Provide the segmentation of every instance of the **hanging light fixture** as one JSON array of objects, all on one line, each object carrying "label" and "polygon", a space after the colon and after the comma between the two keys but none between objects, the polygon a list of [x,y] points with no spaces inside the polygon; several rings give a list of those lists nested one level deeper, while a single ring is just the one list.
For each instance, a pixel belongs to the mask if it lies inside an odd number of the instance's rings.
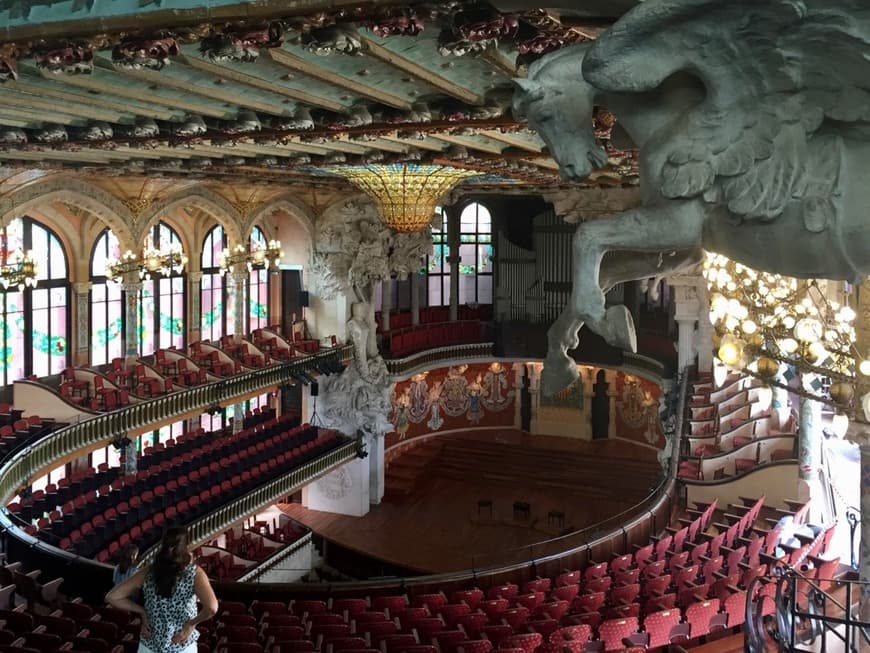
[{"label": "hanging light fixture", "polygon": [[5,291],[17,288],[18,291],[22,291],[26,288],[31,288],[37,285],[38,268],[31,251],[25,252],[14,252],[0,267],[0,283]]},{"label": "hanging light fixture", "polygon": [[181,274],[188,262],[188,258],[184,253],[180,245],[173,244],[163,249],[158,249],[148,246],[143,251],[141,257],[128,250],[122,255],[120,259],[110,258],[106,261],[105,272],[106,280],[119,282],[126,273],[137,272],[140,280],[150,280],[154,274],[165,277]]},{"label": "hanging light fixture", "polygon": [[223,275],[232,270],[238,264],[245,264],[249,272],[255,269],[269,269],[270,265],[277,267],[284,255],[281,249],[281,242],[273,239],[265,243],[261,241],[253,241],[250,250],[240,243],[230,250],[222,250],[219,263],[220,273]]},{"label": "hanging light fixture", "polygon": [[378,206],[380,216],[385,225],[399,232],[418,232],[431,223],[437,205],[450,190],[465,179],[483,174],[476,171],[438,165],[400,164],[379,165],[371,164],[360,166],[332,166],[330,171],[347,179],[371,197]]},{"label": "hanging light fixture", "polygon": [[[848,416],[859,380],[855,372],[870,377],[870,360],[858,355],[855,349],[855,310],[830,299],[818,280],[800,280],[751,269],[723,256],[710,253],[705,260],[703,274],[710,290],[710,317],[718,344],[716,353],[719,363],[754,376],[771,385],[782,385],[788,390],[834,406],[837,410],[836,429],[841,430],[848,426]],[[784,385],[775,379],[783,362],[799,373],[813,373],[832,380],[827,390],[820,384],[815,395],[804,389]],[[860,379],[863,384],[870,390],[870,380]]]}]

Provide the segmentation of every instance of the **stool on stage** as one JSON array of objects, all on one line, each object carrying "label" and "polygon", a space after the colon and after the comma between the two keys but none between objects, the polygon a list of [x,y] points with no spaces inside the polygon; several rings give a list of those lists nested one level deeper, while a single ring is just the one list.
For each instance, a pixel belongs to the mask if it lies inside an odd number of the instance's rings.
[{"label": "stool on stage", "polygon": [[488,510],[489,517],[492,517],[493,501],[490,499],[479,499],[477,503],[478,511],[478,517],[484,509]]},{"label": "stool on stage", "polygon": [[529,519],[530,515],[530,505],[528,502],[518,501],[513,502],[513,514],[514,520],[525,520]]},{"label": "stool on stage", "polygon": [[560,528],[564,528],[565,522],[565,516],[564,512],[560,511],[553,510],[548,513],[548,525],[555,525]]}]

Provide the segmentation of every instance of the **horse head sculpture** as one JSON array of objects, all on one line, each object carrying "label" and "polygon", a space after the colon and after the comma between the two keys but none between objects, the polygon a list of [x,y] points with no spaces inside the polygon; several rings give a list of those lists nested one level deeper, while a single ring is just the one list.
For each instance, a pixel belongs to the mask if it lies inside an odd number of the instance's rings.
[{"label": "horse head sculpture", "polygon": [[755,268],[796,277],[860,280],[870,271],[870,228],[864,217],[870,191],[861,174],[870,163],[870,15],[870,6],[855,0],[647,0],[626,13],[592,45],[573,46],[543,57],[530,68],[528,80],[519,81],[514,105],[547,144],[567,179],[582,179],[604,161],[592,130],[592,106],[606,105],[639,147],[642,205],[616,217],[582,222],[575,231],[573,285],[570,302],[550,330],[541,388],[546,395],[563,389],[577,377],[577,368],[566,352],[578,344],[577,331],[583,323],[617,347],[634,349],[634,327],[624,306],[605,308],[604,291],[616,282],[663,275],[698,262],[705,248]]}]

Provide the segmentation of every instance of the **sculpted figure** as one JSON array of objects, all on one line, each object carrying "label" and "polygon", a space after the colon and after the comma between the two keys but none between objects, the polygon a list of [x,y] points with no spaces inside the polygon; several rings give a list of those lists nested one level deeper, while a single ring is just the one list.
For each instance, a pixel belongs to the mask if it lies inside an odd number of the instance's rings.
[{"label": "sculpted figure", "polygon": [[550,331],[541,388],[549,395],[571,384],[578,372],[565,351],[577,346],[577,331],[584,322],[614,346],[635,350],[634,326],[624,306],[605,309],[604,290],[621,281],[646,278],[698,263],[703,249],[714,251],[752,267],[795,277],[859,281],[870,271],[870,223],[866,218],[870,187],[861,177],[870,160],[870,5],[854,0],[646,0],[625,14],[593,44],[571,46],[546,56],[531,66],[527,80],[517,80],[514,113],[523,114],[547,144],[565,179],[582,180],[607,160],[591,129],[593,105],[607,106],[640,150],[642,205],[612,218],[580,223],[574,237],[573,291],[569,303]]},{"label": "sculpted figure", "polygon": [[369,322],[369,315],[371,311],[371,306],[364,302],[357,302],[352,305],[352,317],[347,324],[347,336],[354,345],[354,360],[360,376],[365,380],[371,381],[371,376],[369,368],[369,360],[378,355],[376,335]]}]

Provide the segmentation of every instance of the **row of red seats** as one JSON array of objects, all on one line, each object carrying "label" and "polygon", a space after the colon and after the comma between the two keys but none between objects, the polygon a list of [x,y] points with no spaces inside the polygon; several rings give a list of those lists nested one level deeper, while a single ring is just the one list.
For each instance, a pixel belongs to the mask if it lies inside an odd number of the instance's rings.
[{"label": "row of red seats", "polygon": [[[463,304],[458,307],[457,320],[462,321],[479,321],[483,322],[492,320],[492,304],[485,304],[472,307]],[[434,306],[432,307],[424,307],[419,309],[419,324],[423,325],[450,321],[450,306]],[[390,330],[401,329],[412,327],[412,311],[390,311]],[[383,331],[383,315],[381,311],[376,311],[375,318],[378,332]]]},{"label": "row of red seats", "polygon": [[391,331],[389,335],[390,354],[395,357],[433,348],[463,344],[473,344],[481,341],[483,324],[476,321],[466,321],[421,325],[404,329]]}]

